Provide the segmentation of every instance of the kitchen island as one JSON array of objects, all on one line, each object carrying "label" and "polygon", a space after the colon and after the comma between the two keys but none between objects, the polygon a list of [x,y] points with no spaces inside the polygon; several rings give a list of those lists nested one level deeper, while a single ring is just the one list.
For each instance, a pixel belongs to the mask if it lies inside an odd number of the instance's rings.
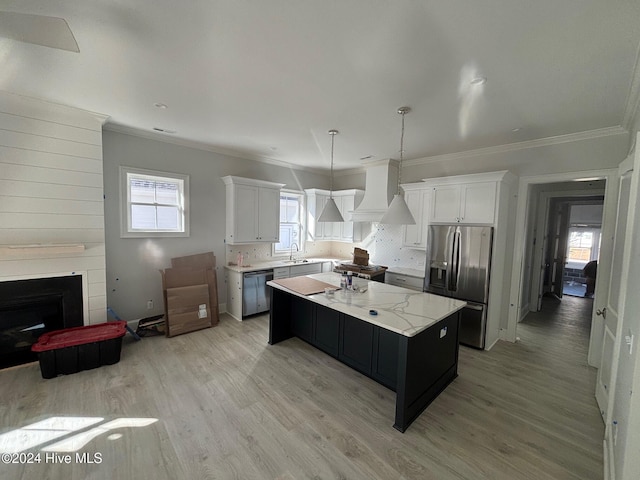
[{"label": "kitchen island", "polygon": [[[296,336],[396,392],[396,407],[394,427],[403,432],[457,375],[459,311],[466,302],[381,283],[354,279],[354,285],[367,291],[355,292],[339,290],[332,295],[320,294],[304,295],[273,281],[267,283],[271,288],[269,344],[273,345]],[[321,273],[304,277],[339,287],[341,275],[334,273]]]}]

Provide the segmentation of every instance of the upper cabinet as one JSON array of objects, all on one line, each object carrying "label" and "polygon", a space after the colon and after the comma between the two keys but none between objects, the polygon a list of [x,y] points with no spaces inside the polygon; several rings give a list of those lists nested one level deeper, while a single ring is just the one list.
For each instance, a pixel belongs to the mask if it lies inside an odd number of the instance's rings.
[{"label": "upper cabinet", "polygon": [[430,186],[432,191],[432,202],[429,222],[434,223],[486,224],[493,225],[496,220],[496,199],[500,183],[506,172],[494,172],[488,173],[429,179],[423,181]]},{"label": "upper cabinet", "polygon": [[402,243],[405,247],[424,250],[427,248],[428,220],[431,211],[432,189],[422,182],[413,184],[403,184],[404,197],[408,207],[416,222],[416,225],[404,225],[402,229]]},{"label": "upper cabinet", "polygon": [[349,212],[353,211],[360,203],[364,195],[364,191],[355,189],[335,191],[333,193],[333,197],[336,204],[345,221],[343,222],[318,222],[317,219],[322,212],[331,193],[327,190],[315,189],[305,189],[307,201],[307,224],[308,238],[313,241],[324,240],[347,242],[356,242],[361,241],[366,234],[366,225],[361,222],[354,222],[350,221],[351,214]]},{"label": "upper cabinet", "polygon": [[284,184],[270,182],[234,176],[226,176],[222,178],[226,186],[226,242],[230,244],[275,243],[279,241],[279,219],[280,191]]}]

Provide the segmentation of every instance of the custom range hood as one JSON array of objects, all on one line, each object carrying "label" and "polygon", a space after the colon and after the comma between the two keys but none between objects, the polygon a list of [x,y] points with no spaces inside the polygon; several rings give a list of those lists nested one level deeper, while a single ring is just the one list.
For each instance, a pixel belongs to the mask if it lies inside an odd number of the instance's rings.
[{"label": "custom range hood", "polygon": [[365,193],[363,199],[354,211],[350,212],[351,216],[350,220],[356,222],[379,222],[388,209],[389,204],[397,190],[398,172],[399,161],[391,159],[385,159],[383,160],[367,161],[362,163],[366,170],[365,187]]}]

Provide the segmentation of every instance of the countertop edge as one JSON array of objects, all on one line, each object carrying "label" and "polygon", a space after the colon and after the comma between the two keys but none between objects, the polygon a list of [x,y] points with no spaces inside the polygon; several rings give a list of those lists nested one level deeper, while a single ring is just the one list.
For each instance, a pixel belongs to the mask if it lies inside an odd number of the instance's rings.
[{"label": "countertop edge", "polygon": [[[299,297],[304,298],[315,303],[380,327],[392,332],[408,337],[412,337],[429,328],[442,320],[459,311],[466,305],[466,302],[454,299],[459,305],[450,309],[444,314],[438,317],[429,317],[425,316],[422,318],[427,318],[431,320],[424,325],[410,330],[401,330],[380,321],[374,316],[359,314],[347,308],[342,303],[335,303],[328,305],[321,301],[320,298],[325,298],[324,294],[304,295],[289,289],[271,281],[267,281],[267,285]],[[383,284],[389,287],[412,294],[421,293],[413,290],[386,284]],[[423,292],[421,294],[429,296],[441,297],[437,295]],[[312,279],[316,275],[307,275]],[[367,283],[375,283],[371,281]]]},{"label": "countertop edge", "polygon": [[224,265],[224,268],[239,273],[243,273],[276,268],[296,266],[338,261],[339,262],[344,261],[344,259],[334,258],[314,258],[294,263],[286,261],[275,260],[263,262],[257,262],[248,266],[239,267],[236,265]]}]

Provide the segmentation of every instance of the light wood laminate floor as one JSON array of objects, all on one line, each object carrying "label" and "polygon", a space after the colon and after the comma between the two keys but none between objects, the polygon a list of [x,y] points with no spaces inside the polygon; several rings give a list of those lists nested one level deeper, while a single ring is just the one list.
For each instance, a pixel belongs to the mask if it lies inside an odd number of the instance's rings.
[{"label": "light wood laminate floor", "polygon": [[[54,416],[103,417],[107,422],[123,417],[158,418],[157,422],[145,427],[114,429],[95,438],[78,452],[101,455],[103,463],[59,465],[48,463],[25,465],[0,465],[0,479],[304,479],[507,479],[602,479],[602,442],[604,428],[593,396],[596,370],[586,365],[590,300],[568,297],[560,303],[547,300],[542,313],[532,314],[519,326],[520,343],[499,342],[489,353],[461,347],[459,376],[404,434],[393,429],[395,394],[296,338],[271,347],[267,344],[268,316],[260,316],[241,323],[223,314],[219,327],[168,339],[163,337],[146,338],[136,343],[126,336],[120,364],[43,381],[37,363],[0,372],[0,435]],[[29,449],[37,453],[42,446]]]}]

